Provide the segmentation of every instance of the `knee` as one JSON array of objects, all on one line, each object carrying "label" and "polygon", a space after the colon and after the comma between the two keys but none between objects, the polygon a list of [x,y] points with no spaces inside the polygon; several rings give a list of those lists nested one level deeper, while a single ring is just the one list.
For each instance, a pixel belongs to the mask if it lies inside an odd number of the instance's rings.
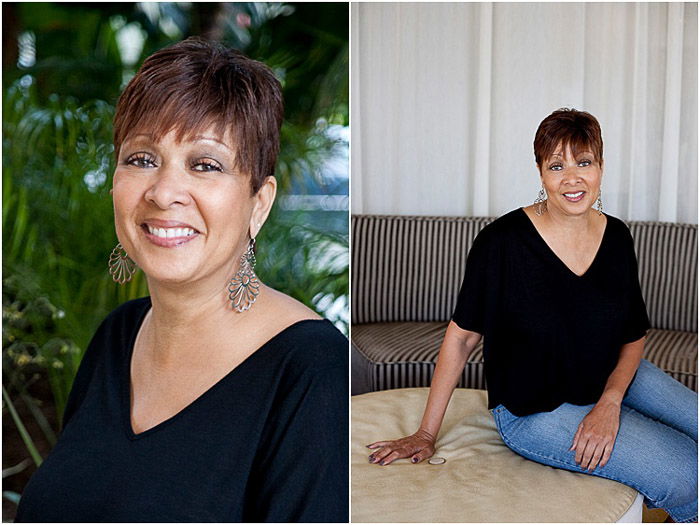
[{"label": "knee", "polygon": [[662,508],[668,508],[681,507],[698,500],[698,483],[697,450],[692,457],[687,457],[680,461],[675,462],[662,472],[658,472],[654,474],[658,483],[656,494],[652,496],[658,506]]}]

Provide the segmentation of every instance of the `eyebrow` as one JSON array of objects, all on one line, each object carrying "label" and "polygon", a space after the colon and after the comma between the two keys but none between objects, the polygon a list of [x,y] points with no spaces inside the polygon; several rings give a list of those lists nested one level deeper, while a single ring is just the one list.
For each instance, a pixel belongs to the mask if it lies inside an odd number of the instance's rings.
[{"label": "eyebrow", "polygon": [[202,141],[202,140],[215,142],[225,147],[231,151],[235,151],[227,144],[222,141],[212,137],[198,135],[194,137],[193,138],[194,141]]},{"label": "eyebrow", "polygon": [[[222,141],[212,137],[201,135],[197,135],[192,138],[192,141],[210,141],[215,142],[223,146],[232,152],[235,152],[230,146]],[[139,133],[129,137],[129,138],[123,142],[129,142],[134,140],[139,137],[144,137],[153,141],[154,135],[150,133]]]},{"label": "eyebrow", "polygon": [[[578,153],[578,156],[588,155],[590,156],[594,156],[593,152],[589,151],[585,150],[587,151],[582,151]],[[563,158],[564,158],[564,154],[558,152],[556,153],[551,154],[550,158],[554,157]]]}]

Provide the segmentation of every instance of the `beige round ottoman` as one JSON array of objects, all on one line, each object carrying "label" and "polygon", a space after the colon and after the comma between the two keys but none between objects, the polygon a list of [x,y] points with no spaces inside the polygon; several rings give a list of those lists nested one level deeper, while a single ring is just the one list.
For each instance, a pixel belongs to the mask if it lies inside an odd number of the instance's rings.
[{"label": "beige round ottoman", "polygon": [[352,497],[351,520],[355,522],[642,522],[642,498],[635,490],[616,482],[541,465],[518,456],[503,444],[487,406],[486,391],[457,388],[448,408],[437,444],[436,455],[447,459],[443,465],[429,465],[427,461],[414,465],[406,458],[385,466],[368,463],[370,451],[365,446],[374,441],[397,438],[412,433],[418,428],[428,394],[428,388],[411,388],[376,392],[352,397],[352,434],[351,457]]}]

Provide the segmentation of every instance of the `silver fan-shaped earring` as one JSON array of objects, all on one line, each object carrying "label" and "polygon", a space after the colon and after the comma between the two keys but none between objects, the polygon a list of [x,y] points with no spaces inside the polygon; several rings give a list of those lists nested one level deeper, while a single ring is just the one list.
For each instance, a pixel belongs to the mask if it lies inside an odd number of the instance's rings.
[{"label": "silver fan-shaped earring", "polygon": [[249,309],[255,302],[259,293],[260,284],[254,269],[256,263],[255,250],[255,239],[251,238],[246,251],[241,257],[240,266],[237,272],[230,281],[228,288],[232,308],[239,312],[243,312]]},{"label": "silver fan-shaped earring", "polygon": [[596,208],[598,212],[599,216],[603,214],[603,205],[601,196],[602,194],[602,190],[599,190],[599,194],[596,203]]},{"label": "silver fan-shaped earring", "polygon": [[541,187],[535,200],[533,204],[535,205],[535,215],[540,216],[547,210],[546,195],[545,191],[543,187]]},{"label": "silver fan-shaped earring", "polygon": [[114,281],[122,285],[131,280],[137,269],[136,263],[130,258],[120,243],[118,243],[109,256],[108,267],[110,275]]}]

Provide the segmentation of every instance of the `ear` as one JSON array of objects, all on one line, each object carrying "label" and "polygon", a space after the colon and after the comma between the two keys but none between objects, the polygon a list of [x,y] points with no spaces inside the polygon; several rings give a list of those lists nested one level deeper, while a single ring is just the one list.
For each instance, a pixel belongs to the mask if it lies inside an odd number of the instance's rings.
[{"label": "ear", "polygon": [[251,238],[255,238],[258,234],[269,214],[275,199],[277,186],[276,178],[272,176],[268,176],[264,181],[262,185],[254,197],[255,202],[249,225],[249,230]]}]

